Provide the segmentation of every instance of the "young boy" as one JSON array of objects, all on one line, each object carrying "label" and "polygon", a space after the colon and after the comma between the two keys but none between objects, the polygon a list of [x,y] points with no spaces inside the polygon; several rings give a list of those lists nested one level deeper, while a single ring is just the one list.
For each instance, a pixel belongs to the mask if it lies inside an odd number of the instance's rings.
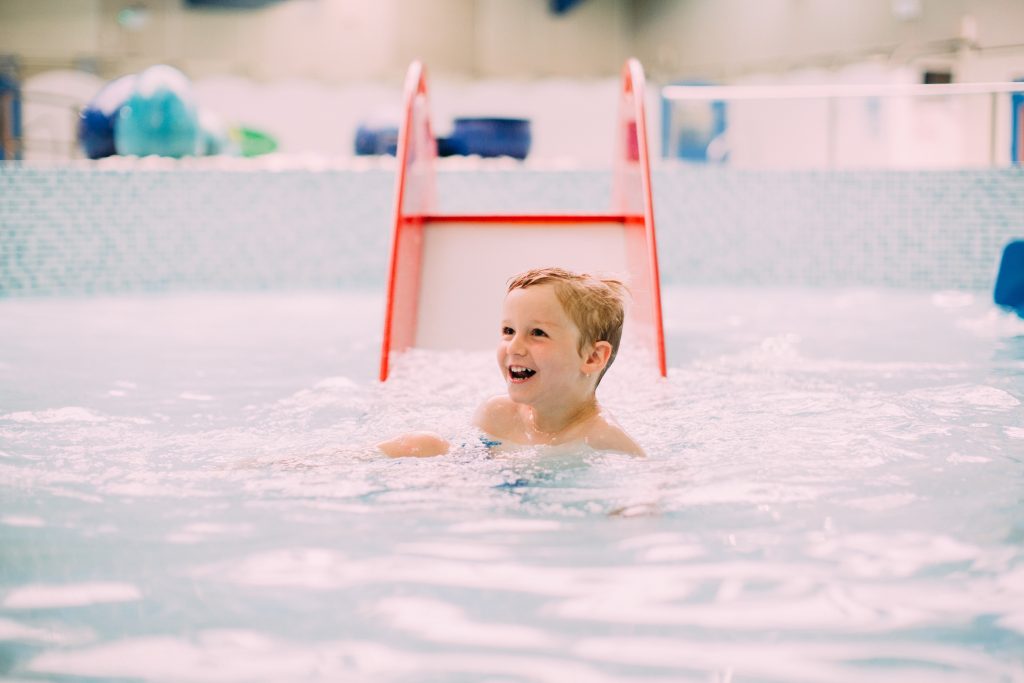
[{"label": "young boy", "polygon": [[[583,443],[594,449],[644,456],[642,448],[626,434],[598,404],[594,391],[616,355],[623,328],[625,287],[618,280],[604,280],[555,268],[528,270],[509,281],[503,308],[500,339],[497,349],[497,361],[507,385],[507,394],[488,399],[477,409],[473,423],[492,438],[485,444],[552,445]],[[414,432],[381,443],[376,446],[388,456],[431,456],[447,453],[451,445],[441,437],[429,432]]]}]

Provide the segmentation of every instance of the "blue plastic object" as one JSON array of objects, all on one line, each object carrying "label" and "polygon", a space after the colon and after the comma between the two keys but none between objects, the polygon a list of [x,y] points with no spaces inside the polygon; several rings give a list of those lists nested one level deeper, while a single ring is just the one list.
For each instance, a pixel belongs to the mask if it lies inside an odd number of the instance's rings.
[{"label": "blue plastic object", "polygon": [[[721,100],[688,102],[672,101],[661,97],[662,119],[662,157],[667,158],[676,158],[694,162],[725,161],[724,157],[709,155],[709,147],[712,142],[724,134],[728,125],[727,103]],[[691,80],[673,82],[673,85],[700,86],[715,85],[707,81]]]},{"label": "blue plastic object", "polygon": [[190,82],[180,71],[164,64],[150,68],[139,74],[134,91],[121,109],[115,127],[115,145],[119,154],[143,156],[152,155],[179,157],[196,154],[201,141],[199,124]]},{"label": "blue plastic object", "polygon": [[1014,309],[1018,315],[1024,316],[1024,240],[1009,242],[1004,249],[996,281],[994,293],[994,301],[998,305]]},{"label": "blue plastic object", "polygon": [[366,124],[362,124],[357,127],[355,142],[355,154],[360,156],[371,155],[382,155],[386,154],[395,155],[397,149],[398,127],[394,125],[373,126]]},{"label": "blue plastic object", "polygon": [[22,136],[21,123],[21,91],[17,80],[12,76],[0,74],[0,129],[0,160],[21,159],[21,140]]},{"label": "blue plastic object", "polygon": [[484,157],[508,156],[521,160],[527,158],[532,140],[530,119],[493,117],[478,118],[474,117],[461,117],[454,120],[453,133],[442,143],[454,154],[477,155]]},{"label": "blue plastic object", "polygon": [[77,135],[80,146],[86,156],[91,159],[97,159],[117,154],[114,132],[119,111],[133,93],[137,76],[133,74],[120,77],[104,85],[80,112],[77,129]]},{"label": "blue plastic object", "polygon": [[557,15],[565,14],[575,7],[583,2],[583,0],[549,0],[549,7],[551,12]]},{"label": "blue plastic object", "polygon": [[466,145],[463,140],[452,137],[439,137],[436,139],[437,145],[437,155],[440,157],[445,157],[461,155],[467,155],[467,150]]},{"label": "blue plastic object", "polygon": [[[1011,159],[1012,163],[1020,164],[1024,162],[1024,93],[1020,92],[1016,92],[1011,94]],[[1024,83],[1024,78],[1013,81],[1019,83]]]}]

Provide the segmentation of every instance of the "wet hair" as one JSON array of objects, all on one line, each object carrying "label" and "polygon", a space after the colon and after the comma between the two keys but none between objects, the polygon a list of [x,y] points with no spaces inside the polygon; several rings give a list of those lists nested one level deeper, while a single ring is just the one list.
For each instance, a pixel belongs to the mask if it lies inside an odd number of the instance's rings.
[{"label": "wet hair", "polygon": [[581,356],[585,348],[599,341],[606,341],[612,346],[609,360],[597,379],[598,385],[616,357],[621,339],[625,315],[624,306],[628,290],[620,280],[604,279],[583,273],[576,273],[555,267],[530,269],[513,277],[508,282],[507,293],[532,286],[548,284],[552,285],[562,308],[580,331],[578,350]]}]

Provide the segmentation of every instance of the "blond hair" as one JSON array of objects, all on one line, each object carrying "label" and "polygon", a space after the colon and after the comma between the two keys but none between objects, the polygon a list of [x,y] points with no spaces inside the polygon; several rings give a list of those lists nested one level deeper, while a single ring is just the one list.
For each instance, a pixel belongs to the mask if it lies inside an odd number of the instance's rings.
[{"label": "blond hair", "polygon": [[582,355],[585,348],[599,341],[607,341],[611,346],[611,352],[607,363],[597,379],[598,385],[615,358],[620,344],[625,314],[624,306],[627,288],[620,280],[604,279],[583,273],[575,273],[556,267],[548,267],[529,270],[513,277],[508,282],[507,293],[535,285],[551,284],[563,309],[581,332],[577,351]]}]

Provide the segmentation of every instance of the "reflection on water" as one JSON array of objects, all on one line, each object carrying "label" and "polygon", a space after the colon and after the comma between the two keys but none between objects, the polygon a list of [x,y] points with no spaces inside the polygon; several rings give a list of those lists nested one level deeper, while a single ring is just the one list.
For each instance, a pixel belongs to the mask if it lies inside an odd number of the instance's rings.
[{"label": "reflection on water", "polygon": [[[0,302],[0,670],[13,677],[59,676],[186,681],[320,680],[711,681],[1024,681],[1024,511],[1021,507],[1024,375],[1019,346],[1024,323],[967,294],[799,291],[750,292],[686,289],[666,293],[670,377],[657,382],[642,356],[625,350],[601,386],[600,398],[650,454],[647,460],[574,449],[488,452],[468,423],[479,400],[503,388],[491,354],[412,353],[399,360],[394,381],[378,385],[373,373],[381,304],[377,296],[346,294],[194,296]],[[367,445],[403,430],[427,428],[447,435],[457,447],[442,459],[388,460]]]}]

